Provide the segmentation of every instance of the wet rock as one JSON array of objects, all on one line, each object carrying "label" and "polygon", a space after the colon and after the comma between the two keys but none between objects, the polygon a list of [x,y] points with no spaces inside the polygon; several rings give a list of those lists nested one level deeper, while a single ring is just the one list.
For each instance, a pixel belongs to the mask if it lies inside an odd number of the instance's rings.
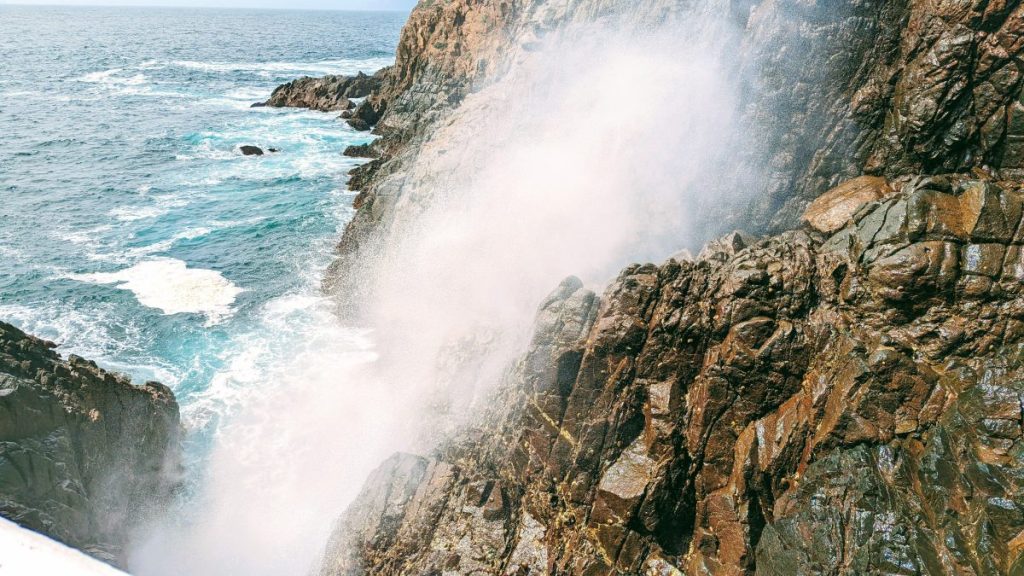
[{"label": "wet rock", "polygon": [[348,125],[357,130],[362,131],[370,130],[380,119],[380,113],[370,101],[365,101],[354,109],[351,116],[345,121]]},{"label": "wet rock", "polygon": [[[736,145],[736,172],[763,175],[749,189],[750,206],[712,205],[707,219],[726,230],[742,226],[761,234],[794,228],[803,214],[814,233],[787,232],[761,240],[735,233],[709,243],[696,259],[677,257],[661,265],[630,266],[597,299],[569,281],[541,309],[534,338],[477,428],[446,443],[431,461],[449,471],[422,481],[398,525],[356,546],[364,574],[958,574],[1014,574],[1024,569],[1020,477],[1020,353],[1024,339],[1020,302],[1024,269],[1020,171],[1024,171],[1024,116],[1020,112],[1023,6],[1010,2],[782,2],[736,2],[730,9],[744,33],[736,55],[741,74],[758,88],[742,103],[742,138],[760,146]],[[550,4],[456,1],[419,4],[403,34],[395,66],[349,120],[380,135],[381,157],[355,170],[350,183],[361,195],[325,284],[331,293],[359,296],[360,265],[386,251],[402,187],[430,180],[417,155],[440,126],[458,125],[465,96],[499,79],[510,65],[502,52],[529,53],[536,35],[617,13],[598,0],[584,0],[561,11]],[[677,4],[644,0],[630,5],[631,22],[661,22]],[[486,486],[500,486],[501,502],[484,517]],[[738,182],[722,176],[723,193]]]},{"label": "wet rock", "polygon": [[851,218],[866,204],[883,198],[893,192],[884,178],[868,176],[863,176],[848,181],[827,192],[816,199],[809,205],[803,216],[803,220],[814,229],[822,233],[831,234],[844,227]]},{"label": "wet rock", "polygon": [[[542,304],[530,350],[517,364],[478,427],[455,436],[438,450],[433,466],[448,465],[444,480],[421,478],[404,509],[421,511],[355,545],[366,574],[448,573],[453,574],[709,574],[972,575],[1013,574],[1024,562],[1018,535],[1024,531],[1024,410],[1024,334],[1017,295],[997,288],[1020,254],[1016,244],[972,241],[979,221],[999,223],[1018,218],[1015,203],[994,201],[973,209],[963,194],[986,184],[963,174],[941,182],[921,180],[845,219],[846,248],[826,248],[815,235],[795,231],[757,241],[733,234],[714,242],[705,259],[628,267],[597,302],[569,278]],[[970,278],[987,282],[984,292],[964,282]]]},{"label": "wet rock", "polygon": [[365,143],[367,144],[353,145],[349,146],[343,151],[343,155],[345,156],[357,158],[368,158],[373,159],[379,157],[379,153],[374,149],[371,143]]},{"label": "wet rock", "polygon": [[99,369],[94,363],[73,355],[64,360],[53,349],[53,344],[28,336],[13,326],[0,322],[0,515],[104,560],[124,565],[124,546],[132,532],[168,505],[178,474],[179,409],[169,388],[154,382],[135,387],[125,377]]},{"label": "wet rock", "polygon": [[256,156],[260,156],[264,155],[264,151],[260,148],[256,146],[248,145],[242,145],[239,149],[242,154],[246,156],[250,156],[254,155]]}]

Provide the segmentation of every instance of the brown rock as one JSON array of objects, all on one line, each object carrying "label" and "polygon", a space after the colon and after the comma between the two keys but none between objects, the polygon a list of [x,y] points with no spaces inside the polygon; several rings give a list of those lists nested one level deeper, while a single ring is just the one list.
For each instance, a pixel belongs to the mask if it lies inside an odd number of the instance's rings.
[{"label": "brown rock", "polygon": [[826,192],[811,203],[804,213],[802,220],[816,230],[826,234],[832,234],[843,228],[852,217],[866,204],[883,198],[891,194],[892,190],[884,178],[869,176],[862,176],[848,181]]}]

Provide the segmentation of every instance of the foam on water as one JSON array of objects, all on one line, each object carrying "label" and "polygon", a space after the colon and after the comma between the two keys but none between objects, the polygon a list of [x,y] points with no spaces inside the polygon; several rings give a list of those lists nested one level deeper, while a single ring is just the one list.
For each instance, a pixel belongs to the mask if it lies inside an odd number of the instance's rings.
[{"label": "foam on water", "polygon": [[[0,318],[58,344],[61,354],[76,353],[141,381],[155,379],[171,386],[179,400],[185,426],[186,489],[174,515],[190,521],[201,515],[210,461],[229,455],[223,466],[243,465],[229,453],[240,444],[239,458],[252,463],[263,452],[274,458],[291,458],[283,440],[302,434],[275,417],[275,410],[308,410],[325,419],[352,380],[343,376],[375,359],[368,334],[340,326],[320,293],[320,281],[351,208],[353,195],[344,191],[346,173],[359,162],[339,154],[347,146],[369,141],[329,113],[249,107],[267,98],[274,87],[302,75],[369,73],[389,64],[404,17],[400,14],[216,11],[149,9],[3,7],[0,47],[8,57],[0,72],[0,94],[13,95],[0,110],[6,145],[0,149],[3,196],[0,217]],[[359,433],[362,416],[356,404],[339,413],[339,433]],[[175,566],[186,552],[171,549],[134,573],[147,576],[159,565]],[[298,390],[311,399],[320,388],[328,393],[318,405],[287,405],[282,401]],[[281,153],[246,158],[237,151],[244,143],[281,149]],[[385,401],[372,389],[353,396],[371,403]],[[303,455],[299,469],[308,475],[318,462]],[[190,575],[228,573],[200,564]],[[297,475],[280,488],[294,489],[304,481]],[[375,462],[350,462],[359,471]],[[263,420],[268,429],[252,436]],[[239,58],[239,45],[251,47]]]},{"label": "foam on water", "polygon": [[156,206],[123,206],[111,210],[109,214],[119,221],[125,222],[129,222],[142,219],[154,218],[166,213],[166,209]]},{"label": "foam on water", "polygon": [[140,303],[146,306],[159,309],[166,315],[182,313],[204,313],[212,324],[218,323],[231,313],[231,306],[242,289],[233,284],[217,271],[191,268],[183,261],[171,258],[157,258],[141,262],[120,272],[72,275],[72,279],[101,284],[115,284],[117,288],[131,291]]},{"label": "foam on water", "polygon": [[392,63],[392,58],[377,58],[375,59],[330,59],[312,62],[229,62],[176,60],[168,63],[175,66],[199,70],[220,73],[251,72],[266,72],[294,74],[322,75],[331,74],[354,74],[358,72],[371,73]]}]

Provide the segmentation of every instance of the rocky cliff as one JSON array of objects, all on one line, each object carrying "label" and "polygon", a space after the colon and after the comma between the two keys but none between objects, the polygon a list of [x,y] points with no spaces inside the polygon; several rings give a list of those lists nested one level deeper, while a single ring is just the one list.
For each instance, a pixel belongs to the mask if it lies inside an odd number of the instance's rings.
[{"label": "rocky cliff", "polygon": [[[1024,461],[1021,457],[1024,351],[1024,238],[1021,231],[1024,197],[1020,181],[995,183],[966,176],[913,177],[891,185],[879,180],[841,188],[823,199],[828,208],[808,213],[812,226],[756,242],[734,234],[710,244],[697,259],[628,267],[600,298],[569,279],[541,306],[532,344],[481,424],[427,457],[400,455],[384,464],[337,526],[322,575],[383,574],[881,574],[978,575],[1017,574],[1024,569]],[[877,199],[861,196],[867,185]]]},{"label": "rocky cliff", "polygon": [[741,138],[735,144],[735,166],[756,167],[757,180],[720,179],[707,185],[751,188],[741,206],[709,207],[709,231],[739,225],[769,238],[758,240],[736,233],[709,243],[698,258],[629,267],[599,297],[569,279],[541,306],[533,342],[478,423],[427,456],[398,455],[382,465],[336,527],[321,570],[322,575],[389,574],[971,574],[1024,574],[1024,500],[1021,463],[1022,223],[1024,8],[1018,2],[840,1],[753,0],[703,3],[644,0],[617,11],[619,3],[585,0],[560,2],[447,0],[420,3],[403,33],[396,64],[364,105],[376,119],[375,160],[352,173],[358,212],[346,231],[326,286],[344,302],[358,299],[367,264],[379,258],[408,212],[429,201],[446,141],[472,135],[472,119],[488,109],[482,94],[503,92],[502,84],[544,40],[579,23],[611,19],[619,26],[642,27],[709,8],[725,14],[739,28],[736,73],[744,79]]},{"label": "rocky cliff", "polygon": [[125,377],[101,370],[94,363],[72,355],[66,361],[53,351],[54,345],[30,336],[0,321],[0,515],[105,560],[121,564],[123,548],[132,530],[169,500],[177,472],[179,409],[170,390],[156,382],[134,387]]},{"label": "rocky cliff", "polygon": [[398,204],[438,171],[418,176],[416,167],[436,160],[423,150],[454,135],[437,135],[439,127],[480,123],[464,103],[469,94],[522,92],[507,79],[553,37],[574,33],[586,35],[586,23],[609,22],[617,29],[635,29],[639,35],[672,19],[684,20],[704,11],[716,11],[739,31],[730,52],[735,55],[735,76],[744,80],[730,172],[706,184],[719,187],[718,198],[730,198],[741,188],[738,202],[719,202],[702,208],[711,214],[706,239],[739,226],[757,232],[777,232],[791,228],[808,202],[840,182],[865,173],[893,177],[915,173],[935,174],[983,167],[1006,170],[1024,169],[1020,58],[1024,15],[1017,2],[948,2],[847,0],[840,2],[721,0],[713,1],[645,0],[624,6],[613,0],[578,0],[561,2],[448,0],[419,3],[403,32],[395,65],[384,73],[381,87],[354,111],[383,137],[374,143],[376,160],[354,170],[350,186],[359,193],[356,215],[338,245],[339,256],[326,280],[326,288],[344,300],[359,300],[367,263],[379,258],[393,236]]}]

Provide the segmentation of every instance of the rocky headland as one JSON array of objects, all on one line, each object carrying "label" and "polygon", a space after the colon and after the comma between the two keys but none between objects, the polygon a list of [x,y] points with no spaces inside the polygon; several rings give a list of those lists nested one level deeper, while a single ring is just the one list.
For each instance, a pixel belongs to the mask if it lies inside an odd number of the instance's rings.
[{"label": "rocky headland", "polygon": [[[358,317],[372,268],[411,219],[463,166],[445,163],[452,142],[478,137],[477,122],[508,101],[512,83],[549,40],[604,22],[634,32],[711,9],[737,29],[734,72],[745,84],[734,164],[757,179],[708,178],[708,188],[748,190],[733,201],[704,206],[707,223],[698,257],[627,266],[599,295],[570,277],[541,303],[531,343],[502,381],[490,383],[490,407],[428,454],[398,454],[380,465],[354,503],[340,516],[319,569],[321,575],[821,575],[1024,575],[1024,102],[1024,5],[1000,0],[807,2],[798,0],[640,1],[423,0],[402,32],[395,65],[370,76],[301,79],[277,89],[265,104],[342,111],[354,129],[372,129],[379,138],[347,153],[371,159],[350,174],[356,210],[323,285],[345,317]],[[151,383],[140,388],[75,356],[63,361],[49,345],[0,323],[0,514],[75,546],[116,561],[129,527],[168,495],[176,462],[177,408],[167,388]]]},{"label": "rocky headland", "polygon": [[[734,234],[709,244],[697,259],[631,266],[599,297],[569,278],[541,305],[534,340],[480,423],[428,456],[397,455],[381,467],[336,528],[321,574],[737,574],[1017,574],[1022,568],[1024,477],[1022,430],[1024,323],[1021,183],[982,181],[970,176],[912,177],[892,187],[880,180],[875,200],[856,199],[846,190],[804,228],[754,242]],[[846,224],[825,234],[837,217]]]},{"label": "rocky headland", "polygon": [[154,382],[134,387],[126,377],[99,369],[95,363],[73,355],[64,360],[53,350],[56,345],[27,335],[11,325],[0,322],[0,515],[109,562],[124,565],[123,551],[134,531],[155,515],[165,511],[179,477],[179,408],[169,388]]},{"label": "rocky headland", "polygon": [[363,99],[380,89],[389,69],[385,68],[372,75],[367,75],[361,72],[353,76],[341,76],[333,75],[316,78],[304,77],[278,87],[267,101],[256,103],[252,107],[295,107],[327,112],[342,112],[341,117],[357,130],[369,130],[378,118],[368,106],[358,107],[354,100]]},{"label": "rocky headland", "polygon": [[[710,3],[743,30],[734,52],[747,87],[742,112],[743,133],[762,140],[756,148],[737,141],[735,165],[757,168],[758,180],[708,183],[752,189],[737,205],[708,206],[708,240],[732,228],[749,229],[708,242],[698,257],[629,267],[599,296],[571,278],[540,306],[532,343],[488,404],[492,409],[429,455],[396,455],[381,466],[337,524],[320,574],[686,574],[944,574],[1024,574],[1024,506],[1022,456],[1021,326],[1024,104],[1021,99],[1024,8],[1015,2],[805,2],[768,0]],[[396,63],[360,107],[379,138],[365,152],[375,159],[353,171],[350,186],[360,194],[324,287],[336,295],[342,315],[358,315],[365,274],[441,181],[436,162],[454,136],[473,138],[472,125],[541,42],[585,22],[610,21],[637,28],[690,13],[692,4],[665,0],[619,2],[421,1],[403,32]]]}]

